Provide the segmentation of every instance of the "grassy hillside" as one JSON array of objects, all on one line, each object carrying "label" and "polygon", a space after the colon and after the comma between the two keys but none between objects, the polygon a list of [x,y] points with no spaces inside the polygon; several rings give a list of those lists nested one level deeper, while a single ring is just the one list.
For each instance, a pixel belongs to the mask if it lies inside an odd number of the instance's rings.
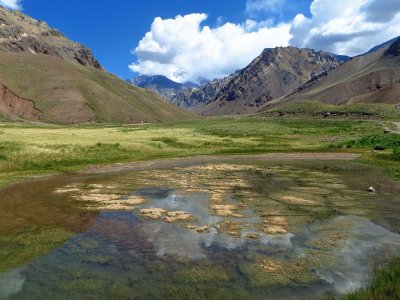
[{"label": "grassy hillside", "polygon": [[[19,97],[33,101],[34,105],[42,114],[40,121],[66,124],[92,122],[125,123],[177,121],[190,119],[194,117],[191,113],[178,108],[168,103],[153,93],[139,88],[133,87],[107,72],[97,69],[80,65],[74,62],[68,62],[52,56],[0,52],[0,82]],[[4,116],[5,111],[0,109]],[[21,111],[19,115],[25,115]]]}]

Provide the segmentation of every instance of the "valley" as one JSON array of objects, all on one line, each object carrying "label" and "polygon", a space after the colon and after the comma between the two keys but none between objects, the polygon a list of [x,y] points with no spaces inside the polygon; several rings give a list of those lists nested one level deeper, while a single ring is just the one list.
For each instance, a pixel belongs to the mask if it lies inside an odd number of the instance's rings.
[{"label": "valley", "polygon": [[[350,30],[363,19],[373,30],[348,36],[335,25],[346,23],[340,11],[340,22],[317,25],[324,18],[316,16],[327,0],[311,1],[308,13],[299,14],[291,21],[278,22],[281,11],[278,1],[236,0],[246,7],[242,24],[226,20],[219,12],[213,26],[207,21],[208,15],[196,13],[184,15],[172,3],[158,2],[160,9],[176,11],[175,19],[155,18],[156,10],[141,8],[151,4],[125,1],[106,10],[101,3],[87,7],[89,1],[69,8],[55,10],[48,22],[62,25],[66,33],[94,45],[94,50],[69,38],[62,31],[26,14],[22,7],[30,1],[0,0],[0,300],[47,299],[315,299],[389,300],[400,299],[400,40],[397,22],[385,36],[366,43],[366,36],[375,34],[394,9],[376,7],[375,0],[366,0],[351,25],[343,28]],[[136,48],[126,49],[128,22],[141,38]],[[137,57],[129,66],[121,50]],[[154,18],[150,31],[144,34],[143,24]],[[262,13],[269,12],[271,19],[258,20]],[[198,6],[212,8],[208,2]]]}]

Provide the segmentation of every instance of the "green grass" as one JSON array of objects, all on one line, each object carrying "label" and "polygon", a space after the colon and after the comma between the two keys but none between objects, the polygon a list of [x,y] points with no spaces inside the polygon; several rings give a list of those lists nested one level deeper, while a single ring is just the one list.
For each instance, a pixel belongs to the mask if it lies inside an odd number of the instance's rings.
[{"label": "green grass", "polygon": [[[122,126],[112,125],[61,126],[49,125],[38,126],[21,123],[0,123],[0,186],[20,177],[39,174],[80,170],[89,165],[104,164],[173,157],[184,157],[196,155],[250,154],[255,153],[282,152],[355,152],[364,153],[365,160],[371,163],[382,160],[398,168],[398,150],[392,151],[397,147],[400,137],[394,134],[383,135],[381,122],[376,120],[328,119],[306,116],[292,118],[266,117],[215,118],[172,124],[138,125]],[[387,147],[386,156],[382,158],[383,152],[371,153],[377,144]]]},{"label": "green grass", "polygon": [[332,297],[326,297],[322,299],[329,300],[337,299],[346,300],[385,300],[400,299],[400,257],[396,257],[387,264],[383,266],[376,268],[371,282],[369,286],[365,288],[356,291],[350,294],[340,297],[336,298]]},{"label": "green grass", "polygon": [[384,104],[367,104],[359,103],[347,105],[330,105],[315,101],[302,101],[304,102],[299,102],[284,104],[270,110],[261,115],[267,115],[272,113],[276,113],[292,115],[300,114],[322,116],[329,114],[332,116],[358,116],[378,118],[383,119],[398,120],[400,117],[400,109],[396,109],[394,105]]}]

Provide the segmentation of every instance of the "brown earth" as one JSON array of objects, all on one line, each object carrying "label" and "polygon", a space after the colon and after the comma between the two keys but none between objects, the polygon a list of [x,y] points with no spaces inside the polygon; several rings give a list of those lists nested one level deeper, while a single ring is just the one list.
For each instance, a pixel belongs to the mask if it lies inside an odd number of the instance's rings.
[{"label": "brown earth", "polygon": [[12,92],[4,85],[0,83],[0,113],[7,116],[12,117],[17,117],[30,119],[35,120],[41,120],[42,116],[42,112],[37,109],[32,101],[19,97]]}]

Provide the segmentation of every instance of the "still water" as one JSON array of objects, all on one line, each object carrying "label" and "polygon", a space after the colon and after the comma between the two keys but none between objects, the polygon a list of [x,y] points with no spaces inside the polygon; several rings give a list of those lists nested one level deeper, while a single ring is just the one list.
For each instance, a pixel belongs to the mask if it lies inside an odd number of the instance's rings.
[{"label": "still water", "polygon": [[[400,252],[400,184],[391,180],[374,168],[350,162],[330,161],[248,161],[236,159],[209,163],[186,163],[118,173],[84,175],[77,174],[38,179],[17,184],[0,192],[0,299],[281,299],[304,299],[317,298],[325,294],[337,294],[349,292],[368,284],[373,266]],[[368,193],[368,186],[375,186],[376,193]]]}]

